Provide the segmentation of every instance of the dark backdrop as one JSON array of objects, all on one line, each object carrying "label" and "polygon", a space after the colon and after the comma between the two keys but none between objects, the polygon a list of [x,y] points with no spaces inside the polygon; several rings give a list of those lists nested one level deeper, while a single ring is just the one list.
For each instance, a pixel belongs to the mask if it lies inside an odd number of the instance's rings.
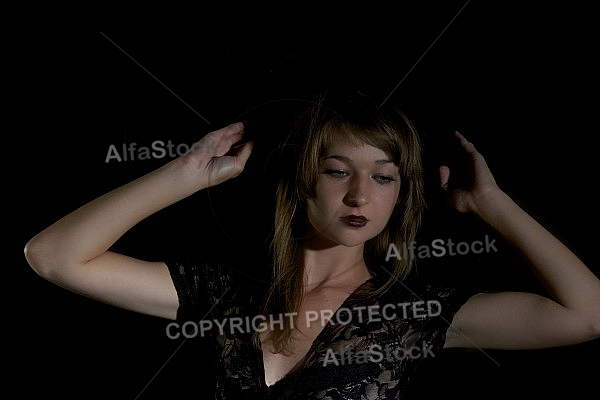
[{"label": "dark backdrop", "polygon": [[[550,6],[539,10],[459,1],[391,9],[355,9],[335,17],[315,13],[307,19],[282,11],[257,18],[204,18],[196,24],[154,25],[150,28],[102,26],[82,44],[42,42],[38,64],[28,66],[29,80],[24,80],[28,111],[21,131],[14,133],[24,159],[9,167],[26,173],[18,180],[20,220],[16,246],[18,253],[31,236],[80,205],[167,162],[173,157],[105,161],[113,144],[123,158],[122,145],[136,142],[138,147],[150,147],[155,140],[189,145],[210,131],[236,121],[245,120],[257,146],[242,177],[194,195],[140,223],[117,243],[114,249],[149,259],[211,251],[257,280],[270,230],[274,165],[270,156],[293,114],[315,88],[332,82],[347,83],[366,89],[381,101],[400,103],[422,133],[425,144],[430,208],[422,232],[422,242],[437,238],[470,241],[494,234],[470,219],[445,209],[434,181],[437,165],[448,157],[447,139],[456,128],[470,139],[484,155],[502,188],[569,246],[598,274],[594,161],[596,157],[597,62],[593,56],[597,34],[591,10]],[[136,399],[176,398],[189,395],[210,399],[214,373],[211,348],[203,339],[169,340],[165,333],[166,321],[120,310],[91,301],[39,279],[19,254],[17,264],[9,266],[17,279],[7,283],[14,292],[9,320],[10,345],[15,347],[14,374],[33,376],[35,383],[18,387],[23,393],[38,392],[61,394],[66,398],[94,398],[94,394],[109,393],[111,398]],[[523,398],[533,395],[548,396],[560,388],[579,392],[592,385],[587,364],[597,361],[598,341],[571,347],[536,351],[447,351],[418,376],[413,398],[432,397],[450,391],[464,398],[481,398],[493,392]],[[421,273],[475,288],[543,291],[519,258],[500,242],[497,252],[481,256],[447,257],[419,266]]]}]

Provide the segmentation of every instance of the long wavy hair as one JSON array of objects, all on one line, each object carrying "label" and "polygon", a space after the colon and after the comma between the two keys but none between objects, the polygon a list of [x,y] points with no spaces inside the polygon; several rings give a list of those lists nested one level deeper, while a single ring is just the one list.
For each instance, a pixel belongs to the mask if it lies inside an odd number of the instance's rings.
[{"label": "long wavy hair", "polygon": [[[371,98],[359,91],[329,89],[321,92],[299,116],[279,148],[281,165],[280,176],[277,188],[274,233],[271,243],[271,250],[274,262],[272,282],[262,308],[262,316],[282,316],[288,313],[297,313],[302,301],[305,287],[302,254],[303,239],[306,235],[307,199],[315,198],[315,188],[319,173],[320,160],[327,148],[344,133],[349,135],[348,139],[373,146],[385,152],[399,169],[401,186],[400,199],[383,231],[365,243],[363,256],[370,274],[389,277],[385,283],[375,291],[360,294],[367,299],[372,296],[378,296],[387,290],[397,281],[406,278],[413,266],[413,258],[394,258],[388,263],[384,262],[390,244],[411,243],[416,236],[425,206],[422,166],[421,143],[415,127],[401,110],[393,106],[380,107]],[[293,325],[288,322],[261,334],[256,334],[254,338],[257,345],[266,339],[277,353],[285,353],[291,337]]]}]

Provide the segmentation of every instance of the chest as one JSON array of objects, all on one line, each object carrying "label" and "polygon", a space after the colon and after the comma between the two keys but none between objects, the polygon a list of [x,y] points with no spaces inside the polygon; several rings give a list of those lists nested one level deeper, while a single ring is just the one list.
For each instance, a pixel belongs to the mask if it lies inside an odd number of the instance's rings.
[{"label": "chest", "polygon": [[311,348],[313,343],[326,326],[331,317],[344,302],[349,294],[346,290],[326,293],[311,293],[304,298],[293,325],[291,340],[286,353],[273,353],[272,348],[267,345],[262,348],[266,384],[270,386],[275,383],[300,366]]}]

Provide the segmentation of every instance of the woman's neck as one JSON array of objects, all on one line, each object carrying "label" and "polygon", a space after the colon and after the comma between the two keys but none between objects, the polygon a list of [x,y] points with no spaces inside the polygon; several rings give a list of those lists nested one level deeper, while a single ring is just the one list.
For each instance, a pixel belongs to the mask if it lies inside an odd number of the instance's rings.
[{"label": "woman's neck", "polygon": [[304,280],[307,290],[312,290],[319,287],[338,286],[354,286],[363,282],[371,277],[363,257],[363,253],[364,245],[349,247],[340,245],[322,246],[317,246],[313,244],[305,244],[302,255],[304,264]]}]

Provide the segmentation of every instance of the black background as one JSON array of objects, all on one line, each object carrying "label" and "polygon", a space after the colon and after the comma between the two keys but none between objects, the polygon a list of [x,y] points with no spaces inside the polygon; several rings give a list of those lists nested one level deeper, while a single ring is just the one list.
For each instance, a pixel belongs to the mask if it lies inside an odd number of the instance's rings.
[{"label": "black background", "polygon": [[[305,18],[295,11],[273,10],[220,18],[204,15],[194,23],[152,23],[143,28],[124,22],[117,27],[107,25],[83,40],[53,41],[39,38],[35,62],[24,65],[21,96],[17,98],[25,113],[13,138],[22,158],[8,165],[10,178],[16,177],[17,204],[8,211],[19,221],[14,245],[18,253],[34,234],[82,204],[162,165],[172,158],[105,162],[109,146],[132,142],[149,147],[154,140],[191,144],[209,132],[239,120],[246,120],[257,147],[242,177],[193,196],[141,222],[116,244],[115,249],[148,259],[211,251],[252,275],[259,269],[272,211],[272,174],[277,172],[269,156],[293,112],[317,86],[341,81],[368,89],[379,100],[401,103],[425,139],[430,209],[422,232],[424,242],[433,238],[473,241],[494,234],[467,217],[455,215],[444,207],[434,181],[437,164],[447,159],[447,139],[457,129],[481,150],[502,188],[581,257],[598,276],[595,147],[598,84],[597,33],[593,9],[554,5],[538,9],[478,2],[421,3],[396,9],[356,8],[329,15],[309,10]],[[21,253],[9,268],[15,277],[9,281],[8,347],[14,347],[11,373],[32,377],[31,384],[17,386],[23,394],[44,393],[70,398],[94,398],[104,393],[118,399],[194,398],[210,398],[213,372],[210,347],[203,339],[169,340],[164,332],[168,321],[127,312],[83,298],[40,279],[27,265]],[[447,351],[417,377],[412,398],[430,398],[450,392],[465,398],[487,398],[491,393],[523,398],[534,395],[551,398],[560,388],[579,394],[593,386],[590,373],[600,351],[597,341],[566,348],[530,351]],[[446,257],[420,265],[422,272],[474,288],[543,291],[521,260],[501,243],[497,253],[480,256]]]}]

